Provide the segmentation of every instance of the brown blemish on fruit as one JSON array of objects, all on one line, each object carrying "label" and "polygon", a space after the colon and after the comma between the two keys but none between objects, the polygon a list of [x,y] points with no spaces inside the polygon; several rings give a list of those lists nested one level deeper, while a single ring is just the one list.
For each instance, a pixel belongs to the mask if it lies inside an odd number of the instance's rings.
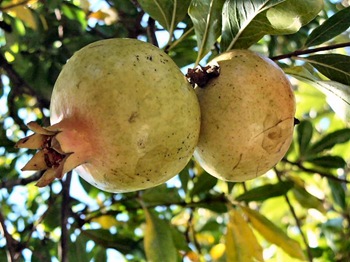
[{"label": "brown blemish on fruit", "polygon": [[139,115],[137,111],[136,111],[132,112],[132,113],[128,119],[128,122],[131,123],[135,122],[137,117],[139,116],[137,115]]},{"label": "brown blemish on fruit", "polygon": [[281,126],[285,121],[289,121],[292,119],[289,118],[281,120],[278,121],[273,125],[269,127],[264,130],[258,135],[256,137],[260,135],[263,135],[263,140],[261,145],[264,150],[269,154],[278,153],[281,149],[285,143],[285,142],[290,134],[285,132]]},{"label": "brown blemish on fruit", "polygon": [[237,162],[234,166],[233,165],[232,171],[236,169],[239,165],[242,159],[243,154],[241,153]]}]

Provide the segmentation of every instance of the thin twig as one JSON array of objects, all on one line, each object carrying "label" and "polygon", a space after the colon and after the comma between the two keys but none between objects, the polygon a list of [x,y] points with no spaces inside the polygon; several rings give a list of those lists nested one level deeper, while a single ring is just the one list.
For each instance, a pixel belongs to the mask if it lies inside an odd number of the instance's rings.
[{"label": "thin twig", "polygon": [[14,96],[20,96],[24,94],[27,94],[32,96],[36,98],[37,102],[37,104],[40,109],[49,107],[49,101],[46,99],[41,98],[36,92],[34,88],[24,81],[22,77],[15,71],[12,65],[8,62],[4,56],[0,53],[0,67],[4,69],[7,75],[11,81],[13,85],[12,86],[13,92],[15,93]]},{"label": "thin twig", "polygon": [[61,262],[68,262],[69,242],[68,218],[70,213],[70,193],[69,193],[71,182],[71,177],[72,173],[71,171],[67,173],[67,174],[64,181],[62,181],[62,194],[61,215],[61,233],[60,248],[60,252]]},{"label": "thin twig", "polygon": [[31,176],[26,178],[21,178],[10,180],[4,180],[0,181],[0,189],[3,188],[10,189],[16,186],[20,186],[18,185],[24,186],[37,180],[42,176],[43,171],[38,171]]},{"label": "thin twig", "polygon": [[[27,225],[26,228],[21,232],[25,232],[29,231],[26,235],[27,239],[24,244],[26,247],[30,247],[30,242],[32,238],[33,234],[37,229],[38,226],[42,223],[54,206],[57,199],[56,195],[54,195],[52,190],[52,186],[50,184],[50,196],[47,203],[47,208],[45,212],[37,219],[32,223]],[[35,251],[36,250],[32,250],[33,254],[37,255]]]},{"label": "thin twig", "polygon": [[[294,219],[298,228],[300,235],[302,238],[307,251],[308,256],[308,260],[311,262],[313,261],[313,258],[311,250],[306,237],[302,229],[302,226],[300,221],[297,215],[293,206],[290,201],[289,197],[285,193],[284,197],[287,204]],[[281,176],[281,172],[279,171],[275,168],[275,171],[277,175],[277,177],[280,182],[282,181]]]},{"label": "thin twig", "polygon": [[297,162],[288,161],[290,160],[283,158],[285,159],[282,159],[283,162],[288,163],[292,165],[296,166],[301,170],[309,173],[316,174],[320,175],[321,177],[325,177],[332,180],[339,182],[350,184],[350,180],[345,179],[341,178],[339,178],[331,174],[323,172],[322,171],[309,168],[304,167],[301,163]]},{"label": "thin twig", "polygon": [[13,262],[18,260],[18,255],[16,251],[16,249],[17,241],[14,239],[12,237],[8,232],[6,228],[5,221],[5,219],[2,213],[0,211],[0,233],[5,237],[7,249],[7,259],[9,262]]},{"label": "thin twig", "polygon": [[194,27],[191,27],[191,28],[182,34],[181,37],[180,37],[176,40],[171,43],[171,45],[167,46],[165,46],[164,51],[164,52],[168,53],[169,51],[175,47],[180,43],[194,31]]},{"label": "thin twig", "polygon": [[191,232],[193,240],[193,242],[198,252],[198,254],[200,254],[202,253],[200,244],[199,243],[197,239],[195,230],[193,225],[194,209],[192,208],[190,208],[190,215],[189,219],[187,223],[188,225],[188,232]]},{"label": "thin twig", "polygon": [[342,48],[350,46],[350,42],[346,42],[344,43],[336,44],[322,47],[309,49],[303,50],[297,50],[293,52],[286,54],[271,57],[272,60],[279,60],[283,59],[290,58],[297,56],[314,53],[318,52],[331,50],[339,48]]}]

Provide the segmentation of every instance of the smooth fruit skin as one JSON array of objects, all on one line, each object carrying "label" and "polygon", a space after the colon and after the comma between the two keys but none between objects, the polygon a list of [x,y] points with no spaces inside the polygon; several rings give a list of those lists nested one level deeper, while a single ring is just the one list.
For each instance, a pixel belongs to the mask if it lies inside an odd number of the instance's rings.
[{"label": "smooth fruit skin", "polygon": [[196,94],[179,69],[169,56],[153,45],[133,39],[110,39],[92,43],[81,49],[72,56],[62,70],[54,86],[50,107],[51,125],[48,130],[58,132],[55,136],[63,153],[71,153],[66,160],[64,171],[77,167],[79,175],[94,186],[109,192],[128,192],[156,186],[170,179],[183,169],[190,159],[198,140],[200,124],[200,111]]},{"label": "smooth fruit skin", "polygon": [[232,50],[219,56],[209,63],[210,65],[220,64],[220,76],[211,80],[204,88],[196,88],[201,110],[201,127],[199,141],[194,156],[201,166],[210,174],[223,180],[236,182],[245,181],[260,176],[269,170],[281,160],[291,144],[293,134],[295,107],[295,100],[291,85],[283,71],[271,60],[248,50]]}]

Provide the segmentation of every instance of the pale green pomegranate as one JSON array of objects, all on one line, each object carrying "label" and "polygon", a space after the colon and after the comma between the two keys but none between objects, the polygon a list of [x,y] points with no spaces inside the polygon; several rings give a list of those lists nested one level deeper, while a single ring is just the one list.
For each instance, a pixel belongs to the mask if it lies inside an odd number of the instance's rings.
[{"label": "pale green pomegranate", "polygon": [[41,149],[24,168],[24,170],[47,170],[38,183],[39,187],[46,185],[56,178],[60,178],[75,167],[81,177],[100,189],[112,192],[125,192],[149,188],[165,182],[182,170],[190,159],[198,140],[200,124],[200,113],[198,101],[194,91],[176,65],[169,56],[153,45],[133,39],[111,39],[95,42],[76,52],[64,67],[55,84],[51,99],[50,114],[51,126],[43,128],[34,123],[28,124],[35,134],[18,142],[17,147]]},{"label": "pale green pomegranate", "polygon": [[202,167],[210,174],[218,178],[228,181],[243,181],[254,178],[263,174],[274,166],[283,158],[291,143],[293,134],[295,107],[295,100],[290,83],[284,73],[272,60],[247,50],[235,50],[222,54],[209,63],[209,65],[220,65],[220,76],[213,79],[203,88],[196,88],[201,108],[201,128],[199,142],[195,151],[195,157]]}]

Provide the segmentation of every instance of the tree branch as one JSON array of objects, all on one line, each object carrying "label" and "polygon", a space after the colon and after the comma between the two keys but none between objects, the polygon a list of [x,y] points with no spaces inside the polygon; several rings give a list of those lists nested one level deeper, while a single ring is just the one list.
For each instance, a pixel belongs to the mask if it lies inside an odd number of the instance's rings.
[{"label": "tree branch", "polygon": [[151,43],[157,47],[159,47],[159,45],[156,36],[155,31],[156,33],[155,20],[153,18],[149,17],[148,21],[148,25],[146,30],[149,41]]},{"label": "tree branch", "polygon": [[61,262],[68,262],[69,242],[69,236],[68,219],[70,212],[70,194],[69,192],[71,183],[71,179],[72,171],[71,171],[67,173],[67,174],[64,181],[62,181],[62,191],[61,218],[61,233],[60,250],[60,254]]},{"label": "tree branch", "polygon": [[350,46],[350,42],[346,42],[344,43],[336,44],[322,47],[309,49],[303,50],[297,50],[293,52],[286,54],[270,57],[270,59],[275,60],[279,60],[283,59],[290,58],[297,56],[314,53],[324,51],[331,50],[339,48],[342,48]]}]

